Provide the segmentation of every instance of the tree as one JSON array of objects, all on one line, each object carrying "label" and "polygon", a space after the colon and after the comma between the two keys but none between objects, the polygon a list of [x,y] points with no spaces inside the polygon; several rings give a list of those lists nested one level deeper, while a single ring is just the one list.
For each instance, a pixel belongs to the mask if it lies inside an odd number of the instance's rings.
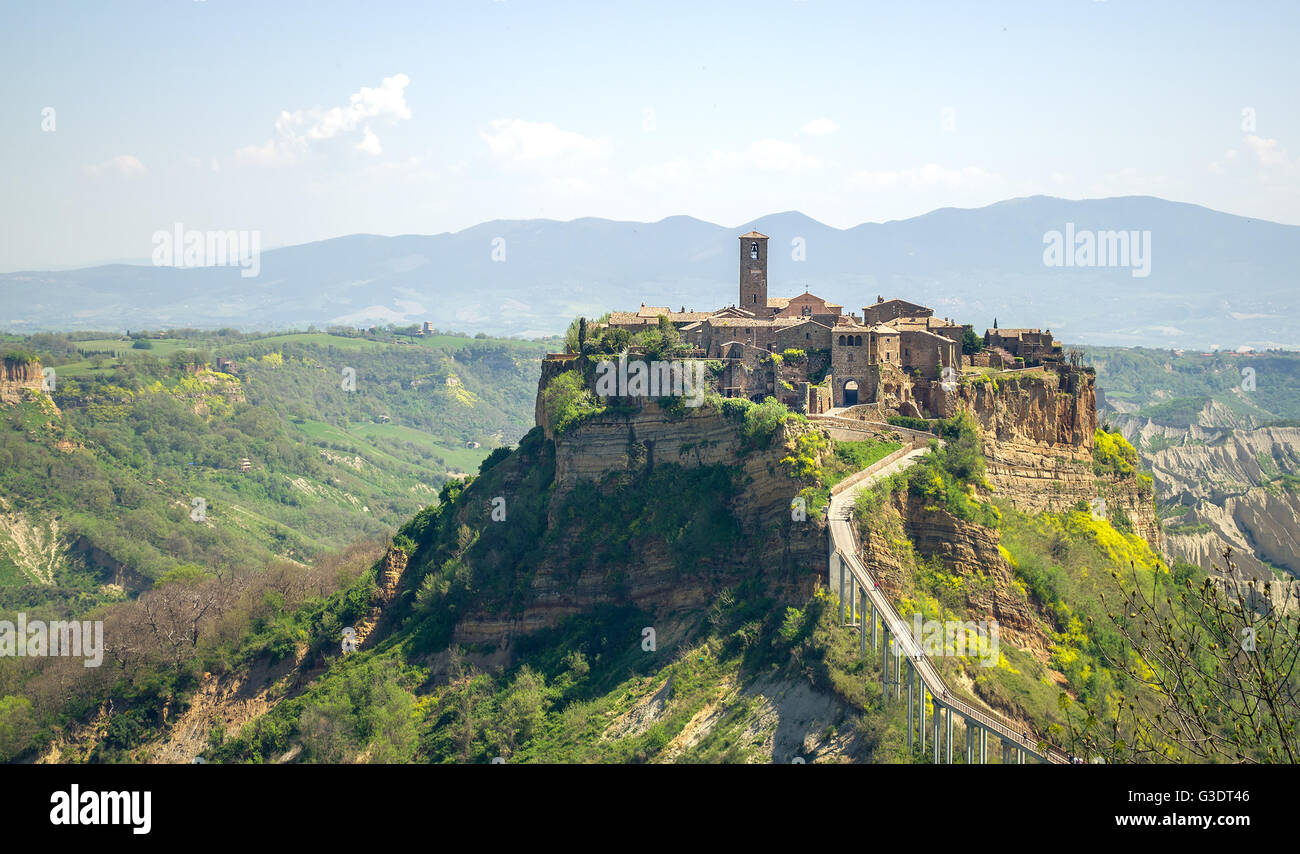
[{"label": "tree", "polygon": [[21,696],[7,696],[0,700],[0,761],[7,761],[20,755],[31,747],[36,736],[38,728],[33,714],[31,701]]},{"label": "tree", "polygon": [[1131,653],[1111,662],[1135,682],[1150,689],[1156,705],[1154,713],[1138,712],[1138,703],[1122,698],[1107,727],[1110,735],[1102,736],[1097,718],[1090,716],[1076,737],[1100,756],[1124,757],[1177,758],[1170,746],[1188,757],[1214,761],[1295,763],[1300,755],[1300,695],[1296,667],[1300,652],[1300,636],[1295,587],[1289,584],[1279,595],[1272,583],[1246,579],[1238,573],[1230,549],[1223,552],[1224,569],[1219,579],[1208,577],[1197,586],[1187,576],[1181,579],[1181,590],[1158,590],[1162,573],[1156,571],[1149,591],[1136,581],[1122,592],[1119,608],[1111,607],[1110,620],[1128,643]]},{"label": "tree", "polygon": [[964,328],[962,339],[962,353],[966,355],[973,355],[982,351],[984,347],[984,342],[982,338],[974,332],[970,327]]}]

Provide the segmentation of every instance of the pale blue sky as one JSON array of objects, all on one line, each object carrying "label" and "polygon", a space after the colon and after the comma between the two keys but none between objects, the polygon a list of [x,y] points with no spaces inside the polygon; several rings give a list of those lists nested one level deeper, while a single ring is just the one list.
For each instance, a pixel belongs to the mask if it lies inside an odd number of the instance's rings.
[{"label": "pale blue sky", "polygon": [[[0,228],[0,271],[148,258],[152,233],[179,221],[189,229],[260,230],[263,249],[352,233],[437,233],[500,218],[599,216],[646,221],[683,213],[728,225],[792,208],[837,227],[909,217],[943,206],[971,207],[1037,192],[1071,198],[1145,194],[1300,225],[1300,4],[1043,0],[1023,3],[693,2],[278,2],[97,0],[90,2],[7,2],[0,31]],[[54,108],[54,131],[41,129],[46,107]]]}]

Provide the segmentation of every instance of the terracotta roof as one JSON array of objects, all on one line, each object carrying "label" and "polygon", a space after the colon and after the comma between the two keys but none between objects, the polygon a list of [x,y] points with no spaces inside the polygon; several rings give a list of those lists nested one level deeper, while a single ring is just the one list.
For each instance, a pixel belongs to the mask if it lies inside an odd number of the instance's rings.
[{"label": "terracotta roof", "polygon": [[660,315],[668,315],[672,313],[670,307],[646,306],[643,304],[637,314],[643,317],[656,317]]},{"label": "terracotta roof", "polygon": [[757,232],[758,231],[752,231],[744,235],[742,235],[740,239],[769,239],[767,236]]},{"label": "terracotta roof", "polygon": [[768,308],[784,308],[788,307],[791,298],[770,297],[767,302]]},{"label": "terracotta roof", "polygon": [[907,334],[913,336],[919,335],[929,337],[948,344],[956,344],[950,338],[922,329],[903,329],[900,334]]},{"label": "terracotta roof", "polygon": [[897,303],[915,306],[921,308],[927,308],[929,307],[898,298],[892,298],[866,306],[868,309]]},{"label": "terracotta roof", "polygon": [[708,318],[706,322],[710,325],[716,327],[770,327],[775,325],[775,321],[771,319],[720,317],[713,316]]},{"label": "terracotta roof", "polygon": [[792,317],[779,317],[772,319],[771,323],[776,326],[787,327],[791,327],[808,323],[812,323],[830,329],[825,324],[815,320],[811,317],[797,316]]}]

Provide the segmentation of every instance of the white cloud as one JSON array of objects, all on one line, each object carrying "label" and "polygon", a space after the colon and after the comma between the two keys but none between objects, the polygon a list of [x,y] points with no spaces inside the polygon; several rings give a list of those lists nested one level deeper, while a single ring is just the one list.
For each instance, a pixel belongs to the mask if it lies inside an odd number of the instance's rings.
[{"label": "white cloud", "polygon": [[835,132],[839,129],[839,125],[829,118],[822,117],[814,120],[804,125],[801,129],[802,132],[809,135],[827,135]]},{"label": "white cloud", "polygon": [[1287,174],[1300,171],[1300,161],[1293,161],[1285,149],[1280,148],[1277,139],[1265,139],[1255,135],[1246,135],[1245,141],[1251,152],[1255,157],[1260,166],[1266,169],[1278,169]]},{"label": "white cloud", "polygon": [[310,139],[330,139],[342,132],[355,130],[362,121],[380,117],[388,117],[394,122],[411,119],[411,113],[404,97],[404,90],[411,80],[406,74],[398,74],[392,77],[385,78],[379,88],[362,87],[359,92],[350,96],[348,107],[336,107],[316,116],[316,120],[308,130],[307,135]]},{"label": "white cloud", "polygon": [[114,171],[126,177],[132,177],[143,174],[146,170],[141,161],[133,155],[124,154],[116,156],[97,164],[89,164],[84,167],[85,174],[92,176],[97,176],[107,172]]},{"label": "white cloud", "polygon": [[803,153],[799,144],[773,139],[768,139],[755,142],[746,151],[734,152],[713,151],[711,166],[718,169],[754,169],[796,172],[820,168],[821,164],[816,158]]},{"label": "white cloud", "polygon": [[1000,176],[978,167],[951,168],[932,163],[923,166],[900,170],[878,171],[860,170],[850,177],[850,185],[860,189],[877,190],[893,188],[901,185],[913,189],[926,189],[941,186],[948,189],[968,189],[981,188],[1000,181]]},{"label": "white cloud", "polygon": [[359,92],[352,94],[347,105],[324,110],[316,108],[310,110],[282,111],[276,120],[274,136],[262,145],[248,145],[236,150],[236,158],[239,163],[272,167],[294,165],[299,158],[307,153],[311,142],[333,139],[341,134],[354,132],[359,128],[363,129],[362,139],[353,147],[374,156],[382,152],[382,146],[371,126],[371,120],[384,119],[393,124],[411,118],[411,112],[405,100],[404,91],[410,80],[406,73],[385,78],[379,88],[362,87]]},{"label": "white cloud", "polygon": [[365,126],[364,136],[362,141],[356,145],[356,149],[376,156],[382,153],[382,146],[378,138],[373,132],[369,126]]},{"label": "white cloud", "polygon": [[488,130],[482,131],[480,135],[494,155],[512,165],[542,165],[565,162],[571,163],[598,160],[604,158],[607,147],[604,141],[589,138],[577,133],[563,130],[548,122],[532,122],[521,119],[499,119],[489,123]]}]

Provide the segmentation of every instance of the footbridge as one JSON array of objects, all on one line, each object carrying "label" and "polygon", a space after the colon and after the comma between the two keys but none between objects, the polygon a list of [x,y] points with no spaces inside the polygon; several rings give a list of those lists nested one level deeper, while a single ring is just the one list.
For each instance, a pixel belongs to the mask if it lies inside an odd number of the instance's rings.
[{"label": "footbridge", "polygon": [[[953,763],[955,718],[964,721],[964,748],[966,764],[987,763],[989,735],[999,740],[1004,764],[1046,763],[1067,764],[1069,758],[1059,749],[1016,726],[953,695],[912,633],[911,625],[903,620],[858,555],[852,528],[852,509],[857,495],[877,481],[908,468],[924,454],[932,435],[908,431],[909,445],[835,486],[828,509],[830,584],[839,587],[841,624],[859,629],[861,654],[866,655],[869,634],[873,653],[879,653],[886,700],[901,701],[905,692],[907,701],[907,744],[910,752],[916,739],[923,755],[932,748],[934,763]],[[886,429],[903,432],[891,425],[870,425],[859,422],[849,430]]]}]

